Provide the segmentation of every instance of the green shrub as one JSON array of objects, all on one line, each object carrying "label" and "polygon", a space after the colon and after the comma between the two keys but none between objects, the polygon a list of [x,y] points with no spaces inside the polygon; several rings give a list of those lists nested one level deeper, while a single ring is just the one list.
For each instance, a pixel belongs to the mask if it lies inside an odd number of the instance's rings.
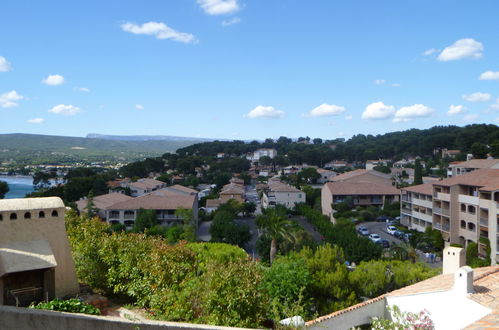
[{"label": "green shrub", "polygon": [[100,310],[93,306],[83,302],[76,298],[72,298],[65,300],[57,299],[47,302],[41,302],[37,304],[32,304],[28,307],[30,308],[57,311],[73,313],[81,313],[93,315],[101,315]]}]

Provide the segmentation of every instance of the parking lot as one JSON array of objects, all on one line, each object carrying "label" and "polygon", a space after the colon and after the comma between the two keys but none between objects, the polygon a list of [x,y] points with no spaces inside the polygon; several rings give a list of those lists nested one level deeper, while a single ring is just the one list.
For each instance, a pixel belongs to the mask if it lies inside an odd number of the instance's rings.
[{"label": "parking lot", "polygon": [[362,226],[367,228],[371,234],[373,233],[378,234],[381,238],[385,239],[390,242],[390,245],[396,244],[400,244],[402,241],[399,239],[387,233],[387,223],[385,222],[364,222],[356,226],[356,228]]}]

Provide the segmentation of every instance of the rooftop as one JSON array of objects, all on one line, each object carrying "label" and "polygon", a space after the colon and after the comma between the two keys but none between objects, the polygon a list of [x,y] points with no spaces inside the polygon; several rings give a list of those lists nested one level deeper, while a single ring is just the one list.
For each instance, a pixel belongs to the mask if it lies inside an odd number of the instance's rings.
[{"label": "rooftop", "polygon": [[490,191],[494,190],[499,189],[499,169],[481,169],[459,176],[457,176],[443,180],[435,184],[445,186],[450,186],[458,184],[465,185],[482,187],[482,190]]},{"label": "rooftop", "polygon": [[359,169],[352,171],[343,173],[338,175],[331,179],[335,182],[340,181],[346,181],[352,178],[363,175],[371,175],[383,178],[389,180],[391,179],[390,175],[379,172],[374,170]]},{"label": "rooftop", "polygon": [[491,168],[497,166],[499,166],[499,159],[472,159],[472,160],[461,162],[454,162],[449,165],[451,167],[460,167],[476,169],[482,169]]},{"label": "rooftop", "polygon": [[333,195],[400,195],[400,190],[392,186],[371,182],[329,182],[325,184],[325,185]]},{"label": "rooftop", "polygon": [[58,197],[43,197],[41,198],[31,198],[9,199],[4,199],[0,200],[0,211],[17,211],[35,209],[43,209],[64,208],[65,206],[62,200]]},{"label": "rooftop", "polygon": [[401,190],[405,191],[418,193],[428,195],[432,195],[433,193],[433,183],[427,183],[425,184],[424,184],[413,186],[402,188]]}]

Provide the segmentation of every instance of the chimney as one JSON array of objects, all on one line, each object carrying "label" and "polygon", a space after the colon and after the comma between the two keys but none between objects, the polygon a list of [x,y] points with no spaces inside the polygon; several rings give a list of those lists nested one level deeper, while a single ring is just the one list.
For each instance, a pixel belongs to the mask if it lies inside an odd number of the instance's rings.
[{"label": "chimney", "polygon": [[462,294],[466,295],[474,292],[473,283],[473,272],[472,268],[468,266],[464,266],[457,270],[454,274],[454,282],[453,291],[458,294]]},{"label": "chimney", "polygon": [[451,274],[456,272],[457,270],[466,265],[466,258],[465,251],[463,248],[448,246],[443,251],[443,274]]}]

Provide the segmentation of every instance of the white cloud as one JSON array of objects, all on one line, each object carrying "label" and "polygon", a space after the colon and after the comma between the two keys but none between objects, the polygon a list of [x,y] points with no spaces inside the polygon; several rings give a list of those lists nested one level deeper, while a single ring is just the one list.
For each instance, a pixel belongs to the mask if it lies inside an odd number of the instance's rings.
[{"label": "white cloud", "polygon": [[464,122],[471,122],[475,121],[478,117],[478,115],[474,114],[469,114],[463,117],[463,119]]},{"label": "white cloud", "polygon": [[55,106],[49,110],[47,111],[55,114],[66,115],[74,115],[81,111],[81,109],[72,105],[68,105],[60,104]]},{"label": "white cloud", "polygon": [[489,107],[493,110],[499,110],[499,97],[496,101],[497,102],[493,104]]},{"label": "white cloud", "polygon": [[150,35],[154,36],[158,39],[169,39],[180,42],[185,43],[196,43],[197,40],[193,34],[179,32],[171,28],[162,22],[151,22],[153,21],[138,25],[134,23],[128,22],[121,25],[122,31],[128,32],[139,35]]},{"label": "white cloud", "polygon": [[345,120],[352,120],[353,118],[353,116],[351,115],[347,115],[346,117],[345,115]]},{"label": "white cloud", "polygon": [[425,105],[421,104],[414,104],[414,105],[403,107],[396,111],[395,115],[394,122],[404,122],[409,121],[415,118],[430,117],[435,111],[435,110]]},{"label": "white cloud", "polygon": [[60,75],[56,74],[54,75],[50,75],[46,78],[42,80],[42,83],[53,86],[55,86],[63,84],[65,81],[64,77]]},{"label": "white cloud", "polygon": [[373,82],[377,85],[381,85],[385,83],[387,81],[382,79],[378,79]]},{"label": "white cloud", "polygon": [[34,118],[26,121],[29,123],[34,124],[42,124],[45,120],[42,118]]},{"label": "white cloud", "polygon": [[136,110],[144,110],[144,106],[140,104],[136,104],[135,107]]},{"label": "white cloud", "polygon": [[463,99],[470,102],[482,102],[489,101],[491,98],[491,94],[487,93],[476,92],[471,94],[466,94],[462,96]]},{"label": "white cloud", "polygon": [[449,115],[453,115],[460,114],[466,112],[466,108],[462,105],[450,105],[449,109],[447,113]]},{"label": "white cloud", "polygon": [[499,80],[499,72],[487,71],[483,73],[482,73],[479,78],[481,80]]},{"label": "white cloud", "polygon": [[365,110],[362,114],[361,118],[364,119],[376,119],[374,120],[383,119],[387,119],[392,116],[395,112],[395,107],[390,105],[386,105],[382,102],[376,102],[368,105]]},{"label": "white cloud", "polygon": [[322,104],[317,107],[313,109],[308,113],[304,116],[309,117],[317,117],[334,116],[338,115],[346,111],[345,107],[336,105],[324,104]]},{"label": "white cloud", "polygon": [[237,0],[197,0],[197,2],[205,13],[211,15],[215,15],[228,14],[233,13],[237,11],[241,8]]},{"label": "white cloud", "polygon": [[235,17],[222,21],[222,26],[224,26],[224,27],[240,23],[241,21],[242,20],[238,17]]},{"label": "white cloud", "polygon": [[11,70],[11,65],[4,56],[0,56],[0,72],[6,72]]},{"label": "white cloud", "polygon": [[439,50],[434,48],[430,48],[432,49],[429,49],[423,52],[424,57],[425,56],[429,56],[437,52],[439,52]]},{"label": "white cloud", "polygon": [[460,39],[450,46],[446,47],[439,55],[437,58],[440,61],[447,61],[458,60],[466,58],[472,58],[477,59],[482,57],[482,52],[484,49],[483,44],[471,38],[466,38],[464,39]]},{"label": "white cloud", "polygon": [[394,87],[399,87],[402,85],[398,83],[392,83],[391,86]]},{"label": "white cloud", "polygon": [[22,100],[24,97],[16,92],[17,91],[13,90],[12,91],[1,94],[0,95],[0,108],[9,108],[16,107],[19,105],[17,101]]},{"label": "white cloud", "polygon": [[341,137],[345,136],[345,133],[340,131],[340,132],[337,133],[338,138],[339,137]]},{"label": "white cloud", "polygon": [[85,87],[75,87],[74,89],[75,91],[86,92],[90,92],[90,89]]},{"label": "white cloud", "polygon": [[252,119],[259,118],[280,118],[284,117],[285,113],[284,111],[275,109],[274,107],[270,106],[263,106],[259,105],[249,112],[248,114],[244,115],[244,117]]}]

